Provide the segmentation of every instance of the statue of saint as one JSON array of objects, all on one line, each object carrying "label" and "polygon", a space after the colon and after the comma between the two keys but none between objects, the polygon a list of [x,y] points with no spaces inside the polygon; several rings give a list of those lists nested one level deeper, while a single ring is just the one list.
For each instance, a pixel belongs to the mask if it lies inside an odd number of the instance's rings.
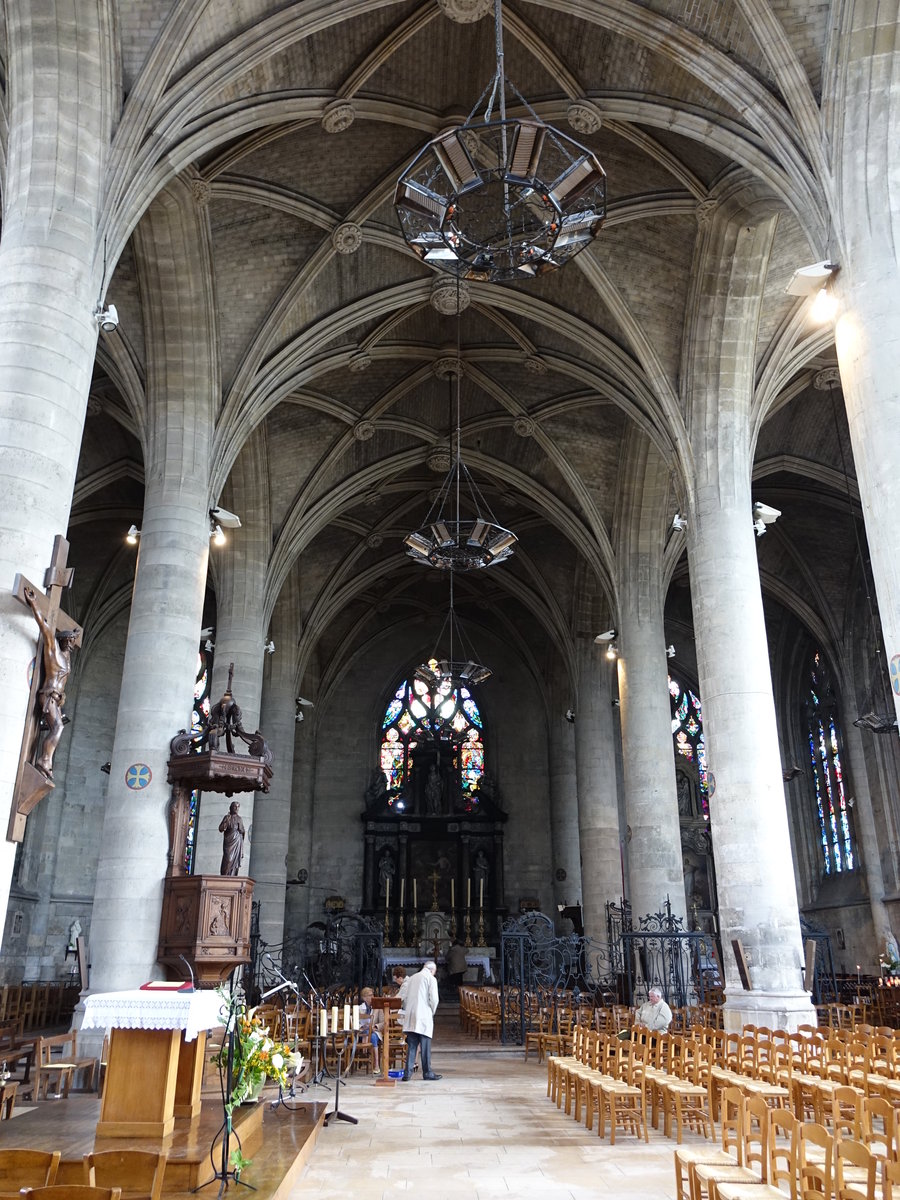
[{"label": "statue of saint", "polygon": [[64,728],[65,719],[62,711],[65,700],[65,689],[71,666],[71,653],[78,635],[76,630],[58,631],[54,634],[35,602],[35,592],[30,588],[25,588],[24,595],[39,627],[43,641],[43,656],[44,680],[39,693],[41,702],[45,732],[40,752],[35,758],[34,765],[48,780],[52,780],[53,758]]},{"label": "statue of saint", "polygon": [[472,872],[477,884],[483,884],[483,890],[487,890],[489,871],[489,862],[483,850],[479,850],[476,854]]},{"label": "statue of saint", "polygon": [[67,958],[71,955],[77,953],[77,940],[82,932],[82,926],[79,918],[77,916],[69,927],[65,957]]},{"label": "statue of saint", "polygon": [[238,801],[232,801],[227,815],[223,817],[218,830],[224,834],[223,843],[223,855],[220,870],[220,874],[224,876],[239,876],[242,858],[245,830],[243,823],[239,815],[239,805]]},{"label": "statue of saint", "polygon": [[387,881],[395,875],[396,868],[393,857],[389,849],[385,848],[380,857],[378,865],[379,873],[379,895],[384,896],[386,893]]},{"label": "statue of saint", "polygon": [[442,808],[441,803],[443,790],[441,780],[436,766],[433,762],[430,767],[425,787],[425,797],[427,805],[427,811],[432,815],[440,815]]},{"label": "statue of saint", "polygon": [[384,773],[381,769],[377,769],[372,772],[369,784],[365,792],[365,803],[367,809],[374,809],[380,806],[387,792],[387,781]]}]

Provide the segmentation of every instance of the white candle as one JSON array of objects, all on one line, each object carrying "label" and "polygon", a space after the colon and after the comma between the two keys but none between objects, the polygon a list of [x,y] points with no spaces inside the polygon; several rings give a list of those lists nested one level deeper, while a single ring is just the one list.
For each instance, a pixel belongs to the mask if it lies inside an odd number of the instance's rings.
[{"label": "white candle", "polygon": [[479,878],[479,907],[483,909],[483,888],[484,882],[483,878]]},{"label": "white candle", "polygon": [[404,907],[405,895],[405,878],[401,878],[400,903],[401,911]]},{"label": "white candle", "polygon": [[455,909],[455,879],[451,878],[451,909]]},{"label": "white candle", "polygon": [[467,901],[466,903],[467,909],[471,907],[471,876],[467,880]]},{"label": "white candle", "polygon": [[331,1011],[331,1033],[337,1033],[338,1029],[338,1009],[336,1005],[333,1005]]},{"label": "white candle", "polygon": [[355,1004],[353,1007],[352,1022],[352,1028],[354,1031],[358,1031],[360,1026],[359,1018],[360,1008],[359,1004]]},{"label": "white candle", "polygon": [[386,880],[386,886],[385,909],[387,913],[390,905],[390,887],[391,881],[389,875]]},{"label": "white candle", "polygon": [[347,1032],[350,1028],[350,1007],[349,1003],[345,1003],[343,1007],[343,1030]]},{"label": "white candle", "polygon": [[323,1007],[320,1011],[319,1034],[323,1037],[327,1036],[328,1032],[328,1027],[327,1012]]},{"label": "white candle", "polygon": [[413,910],[417,909],[417,882],[415,878],[413,880]]}]

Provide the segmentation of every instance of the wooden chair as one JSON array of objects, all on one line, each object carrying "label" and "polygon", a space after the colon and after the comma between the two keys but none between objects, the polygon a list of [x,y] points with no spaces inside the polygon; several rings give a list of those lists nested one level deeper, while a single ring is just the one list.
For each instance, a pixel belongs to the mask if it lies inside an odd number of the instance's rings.
[{"label": "wooden chair", "polygon": [[676,1200],[686,1200],[686,1194],[691,1195],[691,1168],[700,1164],[716,1165],[722,1167],[739,1166],[740,1142],[740,1117],[744,1095],[736,1088],[728,1088],[722,1095],[721,1145],[719,1150],[689,1147],[677,1147],[674,1155],[676,1179]]},{"label": "wooden chair", "polygon": [[900,1162],[894,1161],[882,1162],[882,1200],[900,1200]]},{"label": "wooden chair", "polygon": [[876,1200],[875,1188],[876,1184],[877,1160],[862,1143],[848,1138],[843,1138],[835,1143],[835,1181],[834,1200]]},{"label": "wooden chair", "polygon": [[42,1065],[57,1066],[61,1067],[67,1065],[72,1068],[72,1081],[80,1072],[86,1074],[84,1090],[93,1092],[97,1070],[97,1059],[92,1056],[79,1055],[77,1043],[77,1030],[71,1030],[66,1033],[41,1039],[41,1048],[46,1057]]},{"label": "wooden chair", "polygon": [[856,1141],[862,1141],[865,1123],[864,1108],[865,1097],[858,1089],[842,1085],[834,1088],[831,1098],[830,1114],[830,1122],[836,1140],[842,1140],[845,1136]]},{"label": "wooden chair", "polygon": [[34,1150],[9,1148],[0,1150],[0,1200],[6,1200],[9,1196],[18,1200],[22,1187],[40,1187],[55,1183],[61,1156],[59,1152],[49,1152]]},{"label": "wooden chair", "polygon": [[881,1163],[898,1160],[898,1116],[897,1111],[892,1104],[881,1096],[871,1096],[865,1099],[862,1140]]},{"label": "wooden chair", "polygon": [[164,1175],[168,1159],[168,1151],[147,1151],[125,1149],[88,1153],[83,1158],[83,1181],[91,1187],[121,1188],[123,1200],[161,1200]]},{"label": "wooden chair", "polygon": [[824,1126],[809,1121],[799,1124],[797,1142],[797,1190],[798,1200],[825,1200],[831,1200],[833,1185],[833,1164],[834,1140]]},{"label": "wooden chair", "polygon": [[105,1188],[97,1188],[71,1184],[64,1184],[44,1187],[22,1189],[20,1195],[22,1200],[122,1200],[122,1191],[119,1187]]},{"label": "wooden chair", "polygon": [[769,1108],[761,1097],[745,1096],[740,1110],[741,1133],[740,1166],[722,1166],[699,1164],[693,1168],[691,1178],[691,1200],[702,1200],[704,1187],[709,1200],[715,1200],[719,1187],[727,1183],[756,1185],[769,1183]]}]

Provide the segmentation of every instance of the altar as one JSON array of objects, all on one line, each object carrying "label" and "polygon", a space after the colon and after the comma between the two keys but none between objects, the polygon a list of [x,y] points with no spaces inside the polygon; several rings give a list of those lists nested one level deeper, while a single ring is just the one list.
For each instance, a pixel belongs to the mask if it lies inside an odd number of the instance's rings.
[{"label": "altar", "polygon": [[207,1030],[223,1024],[223,998],[215,991],[180,992],[136,990],[94,994],[86,998],[82,1029],[110,1030],[109,1056],[97,1137],[164,1137],[173,1132],[175,1117],[192,1119],[200,1113],[200,1095]]},{"label": "altar", "polygon": [[[421,969],[426,961],[435,961],[439,968],[445,965],[445,956],[419,953],[415,948],[385,946],[383,954],[383,969],[386,974],[395,966],[402,966],[409,971]],[[491,960],[497,955],[494,947],[477,947],[466,950],[467,969],[465,979],[467,983],[489,982],[492,978]]]}]

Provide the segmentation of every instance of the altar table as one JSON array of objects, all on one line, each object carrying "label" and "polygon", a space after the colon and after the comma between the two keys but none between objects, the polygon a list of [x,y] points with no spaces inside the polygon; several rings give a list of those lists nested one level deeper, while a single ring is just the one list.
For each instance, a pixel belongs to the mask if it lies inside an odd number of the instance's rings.
[{"label": "altar table", "polygon": [[223,1024],[223,998],[211,990],[188,993],[133,990],[98,994],[87,997],[82,1028],[110,1030],[109,1055],[97,1137],[165,1137],[173,1131],[175,1117],[193,1118],[200,1114],[200,1094],[207,1030]]}]

